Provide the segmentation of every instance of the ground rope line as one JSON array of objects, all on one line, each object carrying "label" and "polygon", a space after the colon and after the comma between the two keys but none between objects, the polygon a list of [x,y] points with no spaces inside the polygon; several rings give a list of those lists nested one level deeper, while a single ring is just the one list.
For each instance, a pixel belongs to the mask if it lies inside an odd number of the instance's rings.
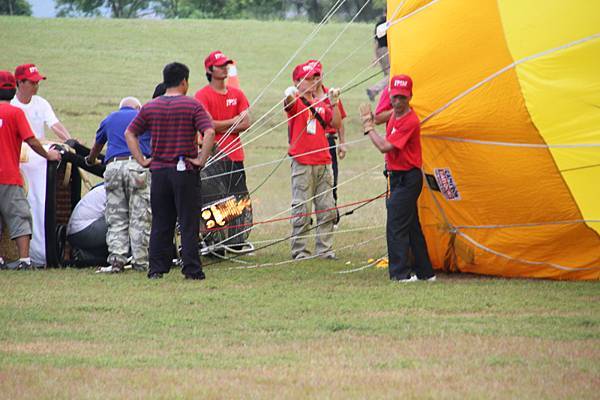
[{"label": "ground rope line", "polygon": [[[363,226],[355,228],[339,230],[334,230],[331,234],[333,235],[363,231],[385,228],[385,225],[372,225],[368,226]],[[282,237],[274,239],[268,239],[256,241],[252,241],[253,244],[262,244],[271,243],[277,241],[279,241]],[[295,236],[298,238],[309,238],[316,237],[317,233],[312,234]]]},{"label": "ground rope line", "polygon": [[[311,201],[318,197],[322,196],[333,190],[333,187],[312,197],[294,206],[280,212],[270,217],[269,219],[278,217],[285,213],[286,213],[294,209],[293,208]],[[342,182],[337,185],[338,188],[354,180],[359,178],[369,172],[370,172],[376,168],[381,168],[381,164],[377,164],[372,167]],[[215,247],[224,243],[230,240],[251,230],[251,228],[249,228],[239,232],[234,235],[223,240],[211,246]]]},{"label": "ground rope line", "polygon": [[231,229],[235,229],[247,227],[252,227],[257,225],[261,225],[289,220],[294,218],[311,216],[312,215],[316,215],[340,209],[345,208],[364,203],[370,202],[377,199],[385,196],[385,193],[374,197],[361,200],[344,204],[321,210],[317,210],[307,213],[303,213],[293,214],[289,216],[284,217],[265,220],[257,222],[248,223],[235,225],[231,226],[226,226],[208,229],[207,230],[208,233]]},{"label": "ground rope line", "polygon": [[337,274],[346,274],[361,271],[374,266],[379,262],[385,257],[385,254],[377,258],[373,261],[362,266],[357,268],[346,270],[338,271],[334,272]]},{"label": "ground rope line", "polygon": [[[322,255],[319,254],[315,254],[304,258],[287,260],[272,263],[258,264],[247,266],[231,267],[227,270],[253,269],[276,266],[295,263],[309,260],[318,258]],[[381,239],[386,236],[385,234],[357,243],[353,243],[333,250],[338,252],[349,248],[355,247],[354,248],[363,246],[373,241]]]},{"label": "ground rope line", "polygon": [[[287,240],[297,235],[291,234],[292,235],[285,236],[274,242],[255,249],[252,251],[255,252],[267,248],[280,243]],[[362,204],[349,211],[347,211],[339,216],[340,219],[346,216],[352,215],[356,211],[372,202],[368,202],[363,204]],[[335,217],[333,217],[322,221],[314,226],[310,228],[305,230],[304,232],[309,232],[319,228],[321,225],[332,222]],[[222,262],[231,259],[235,259],[243,255],[245,253],[240,253],[228,258],[223,257],[223,260],[209,263],[204,265],[210,265]],[[376,200],[374,198],[372,201]]]}]

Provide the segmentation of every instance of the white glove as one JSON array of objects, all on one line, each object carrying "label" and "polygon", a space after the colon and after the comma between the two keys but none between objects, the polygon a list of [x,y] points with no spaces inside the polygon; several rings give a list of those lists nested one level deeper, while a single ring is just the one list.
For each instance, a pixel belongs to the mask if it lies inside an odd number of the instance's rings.
[{"label": "white glove", "polygon": [[299,92],[299,91],[296,86],[290,86],[284,91],[284,95],[286,98],[291,97],[295,97]]},{"label": "white glove", "polygon": [[389,26],[388,26],[387,22],[384,22],[376,27],[376,34],[377,38],[381,38],[385,36],[386,36],[387,32]]},{"label": "white glove", "polygon": [[341,93],[341,89],[337,88],[330,88],[327,94],[328,94],[329,100],[332,106],[335,106],[337,103],[339,99]]}]

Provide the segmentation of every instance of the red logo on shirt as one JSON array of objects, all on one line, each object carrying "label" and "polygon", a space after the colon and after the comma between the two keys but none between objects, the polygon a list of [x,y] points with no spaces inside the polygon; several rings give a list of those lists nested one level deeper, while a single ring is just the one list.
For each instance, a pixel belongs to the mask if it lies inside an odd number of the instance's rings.
[{"label": "red logo on shirt", "polygon": [[232,106],[236,106],[237,104],[237,98],[233,98],[229,99],[226,99],[226,105],[227,107]]},{"label": "red logo on shirt", "polygon": [[0,119],[0,129],[3,125],[3,121],[4,120]]}]

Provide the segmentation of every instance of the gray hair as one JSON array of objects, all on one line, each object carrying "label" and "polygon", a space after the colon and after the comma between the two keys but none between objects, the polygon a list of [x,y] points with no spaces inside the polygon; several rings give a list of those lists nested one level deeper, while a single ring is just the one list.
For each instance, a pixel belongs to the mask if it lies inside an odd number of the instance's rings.
[{"label": "gray hair", "polygon": [[140,109],[142,105],[140,101],[135,97],[133,97],[129,96],[124,98],[120,101],[119,108],[126,107],[131,107],[136,109]]}]

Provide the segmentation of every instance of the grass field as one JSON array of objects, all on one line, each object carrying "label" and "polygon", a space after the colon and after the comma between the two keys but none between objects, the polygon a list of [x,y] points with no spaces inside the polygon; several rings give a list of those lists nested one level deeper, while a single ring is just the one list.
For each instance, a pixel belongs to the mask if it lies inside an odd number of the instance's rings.
[{"label": "grass field", "polygon": [[[600,288],[596,282],[566,282],[514,280],[443,274],[435,284],[398,285],[388,282],[386,269],[372,268],[346,274],[335,273],[364,265],[369,258],[385,254],[383,234],[384,206],[379,200],[343,220],[336,241],[340,261],[317,261],[244,269],[245,264],[228,262],[208,266],[206,282],[185,282],[176,270],[158,283],[132,271],[118,276],[98,276],[87,270],[55,270],[0,273],[0,399],[34,398],[421,398],[596,398],[600,389]],[[51,101],[58,116],[74,135],[90,144],[100,119],[115,109],[121,97],[132,95],[148,100],[165,64],[176,59],[192,67],[191,86],[194,91],[205,83],[202,64],[205,54],[217,48],[237,60],[243,88],[251,101],[270,81],[315,26],[304,23],[238,21],[50,20],[0,17],[0,69],[13,69],[18,63],[35,62],[48,77],[39,93]],[[345,203],[376,196],[386,188],[380,172],[381,157],[366,141],[353,146],[341,165],[340,200]],[[344,86],[371,62],[370,25],[353,24],[323,60],[326,70],[343,61],[327,80],[329,85]],[[289,208],[289,165],[285,162],[253,197],[254,219],[263,220]],[[247,167],[282,157],[287,150],[285,125],[247,146]],[[348,141],[362,138],[355,109],[364,98],[365,83],[344,95],[348,117]],[[328,25],[291,64],[321,55],[344,25]],[[278,78],[252,113],[255,119],[280,100],[282,91],[290,84],[290,67]],[[287,242],[245,258],[251,264],[277,263],[290,257]],[[257,242],[289,234],[289,222],[256,227],[250,238]],[[250,189],[258,185],[273,166],[254,169],[248,175]],[[284,120],[279,111],[265,127],[249,134],[250,138]],[[377,70],[368,68],[357,80]]]}]

